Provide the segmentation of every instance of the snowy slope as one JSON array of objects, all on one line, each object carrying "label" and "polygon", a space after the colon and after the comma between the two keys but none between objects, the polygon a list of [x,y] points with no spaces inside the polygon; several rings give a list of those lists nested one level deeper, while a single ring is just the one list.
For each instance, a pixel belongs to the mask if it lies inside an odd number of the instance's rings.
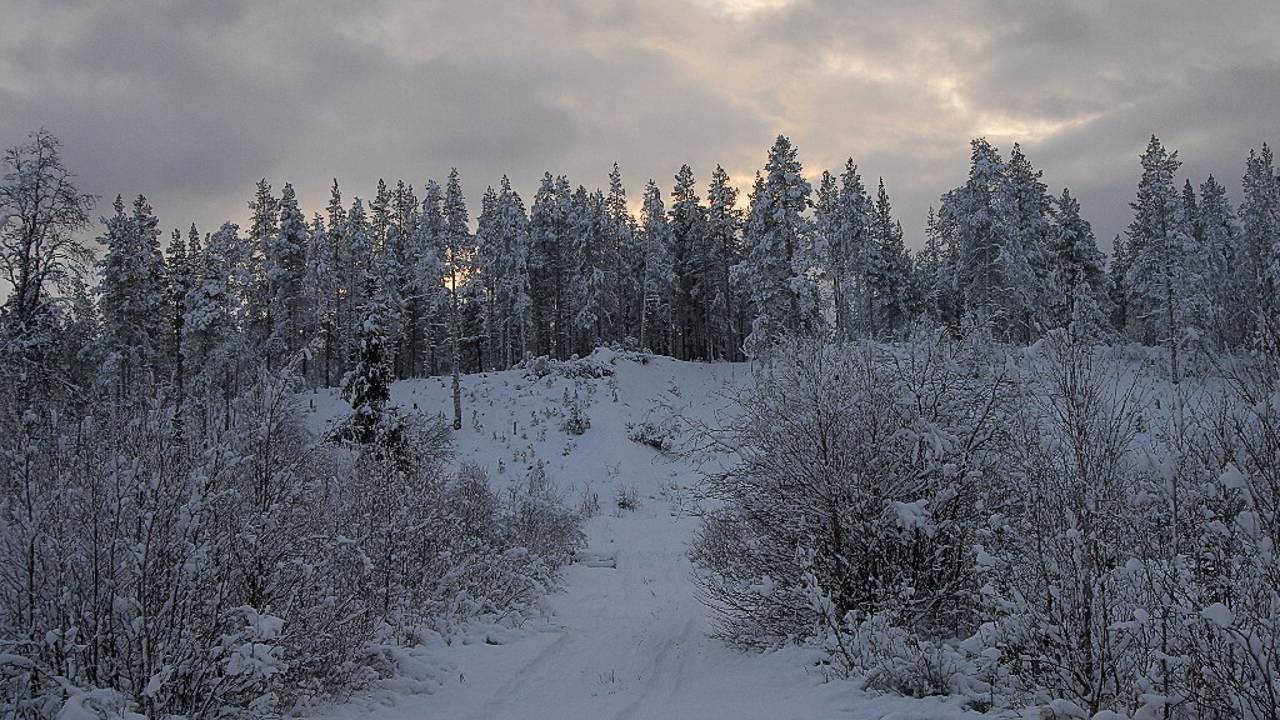
[{"label": "snowy slope", "polygon": [[[464,377],[464,427],[456,436],[457,460],[483,464],[497,487],[520,477],[540,458],[573,505],[587,492],[598,493],[601,509],[585,526],[589,544],[581,561],[564,569],[562,590],[547,599],[547,622],[527,625],[523,633],[433,649],[440,662],[454,667],[433,694],[379,694],[315,712],[325,718],[371,717],[392,720],[415,718],[762,718],[955,718],[976,716],[947,703],[863,695],[847,682],[826,682],[819,672],[806,670],[813,657],[798,649],[762,654],[741,654],[710,638],[711,618],[692,584],[686,547],[698,523],[688,491],[698,480],[695,465],[627,439],[627,423],[665,417],[674,408],[694,418],[711,419],[726,407],[725,390],[750,378],[746,365],[686,363],[655,357],[643,364],[600,351],[592,358],[613,363],[615,378],[571,380],[557,375],[535,380],[517,370]],[[446,379],[398,382],[392,391],[395,403],[429,412],[451,409]],[[580,397],[589,398],[590,429],[577,438],[561,431],[560,405],[567,387],[572,394],[575,383]],[[341,415],[345,406],[332,394],[309,395],[316,430]],[[635,490],[640,502],[635,510],[618,510],[613,498],[623,488]]]}]

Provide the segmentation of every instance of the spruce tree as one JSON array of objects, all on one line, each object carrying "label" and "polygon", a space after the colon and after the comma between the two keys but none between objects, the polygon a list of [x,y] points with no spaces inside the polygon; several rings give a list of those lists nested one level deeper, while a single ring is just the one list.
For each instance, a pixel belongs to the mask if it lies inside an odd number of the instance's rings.
[{"label": "spruce tree", "polygon": [[1203,276],[1208,309],[1211,314],[1208,325],[1220,350],[1239,347],[1247,337],[1249,317],[1252,311],[1246,304],[1248,295],[1247,273],[1242,270],[1246,264],[1235,220],[1235,214],[1225,188],[1211,175],[1200,185],[1200,199],[1196,215],[1196,233],[1203,260]]},{"label": "spruce tree", "polygon": [[106,230],[98,240],[107,247],[101,265],[101,284],[99,288],[103,321],[102,343],[108,370],[116,375],[119,395],[128,395],[146,371],[156,369],[167,346],[169,313],[164,310],[167,298],[164,263],[160,249],[158,223],[144,197],[140,195],[135,201],[132,214],[127,214],[121,196],[116,197],[113,218],[103,218]]},{"label": "spruce tree", "polygon": [[445,304],[445,250],[446,222],[442,212],[443,196],[437,181],[429,180],[425,187],[414,240],[413,280],[414,288],[413,295],[418,299],[425,319],[421,324],[421,337],[411,339],[410,364],[415,366],[425,362],[427,374],[434,375],[438,373],[442,353],[441,346],[447,334],[438,319],[442,316],[441,309]]},{"label": "spruce tree", "polygon": [[845,340],[853,337],[860,326],[864,331],[874,314],[871,304],[873,298],[869,283],[869,272],[876,249],[871,237],[871,206],[856,165],[848,158],[837,183],[836,177],[824,172],[815,215],[820,257],[832,289],[832,306],[836,337]]},{"label": "spruce tree", "polygon": [[1196,324],[1198,307],[1191,295],[1202,281],[1197,272],[1194,241],[1183,204],[1174,184],[1174,177],[1180,165],[1176,151],[1168,152],[1154,134],[1141,158],[1143,170],[1136,198],[1131,204],[1135,214],[1126,233],[1130,264],[1125,279],[1127,299],[1126,317],[1130,336],[1138,342],[1163,345],[1168,349],[1171,381],[1177,383],[1181,376],[1179,353],[1199,339]]},{"label": "spruce tree", "polygon": [[[279,218],[276,232],[268,237],[263,254],[263,270],[268,300],[269,334],[267,338],[267,359],[269,369],[282,365],[290,355],[301,350],[306,343],[307,308],[306,277],[306,255],[309,242],[307,222],[298,206],[293,187],[286,182],[278,202]],[[305,358],[301,367],[304,377],[307,371]]]},{"label": "spruce tree", "polygon": [[1107,310],[1109,305],[1108,286],[1104,257],[1098,248],[1090,223],[1080,215],[1080,203],[1064,188],[1054,208],[1047,255],[1049,273],[1046,285],[1050,290],[1043,313],[1048,328],[1070,328],[1073,337],[1098,339],[1110,324]]},{"label": "spruce tree", "polygon": [[606,202],[609,221],[607,252],[617,259],[617,271],[614,278],[614,289],[612,294],[617,304],[616,315],[621,320],[618,338],[635,338],[639,336],[641,287],[643,272],[643,262],[642,243],[637,241],[638,233],[635,220],[629,210],[619,167],[615,161],[609,175],[609,190]]},{"label": "spruce tree", "polygon": [[444,224],[444,274],[449,301],[449,332],[451,363],[453,406],[453,425],[455,430],[462,429],[461,393],[460,389],[462,326],[460,296],[461,286],[471,274],[474,251],[469,225],[468,212],[462,192],[459,176],[456,168],[451,170],[446,186],[442,209]]},{"label": "spruce tree", "polygon": [[1264,143],[1260,152],[1250,150],[1242,180],[1243,198],[1239,213],[1243,248],[1243,266],[1240,273],[1248,284],[1248,296],[1250,305],[1254,310],[1250,333],[1265,343],[1276,343],[1272,350],[1280,353],[1280,271],[1280,180],[1277,176],[1271,149]]},{"label": "spruce tree", "polygon": [[269,360],[270,353],[275,349],[271,342],[275,323],[271,317],[273,296],[271,284],[268,279],[266,250],[278,234],[279,202],[273,195],[270,184],[263,178],[257,183],[254,196],[249,203],[251,220],[246,239],[248,254],[248,269],[251,281],[244,289],[247,293],[245,300],[248,316],[248,328],[252,339],[251,347],[258,349],[260,359]]},{"label": "spruce tree", "polygon": [[389,353],[391,340],[382,319],[390,310],[376,289],[376,280],[368,274],[362,284],[364,301],[358,314],[359,318],[356,327],[356,363],[343,379],[341,395],[352,408],[352,416],[346,429],[351,439],[363,444],[374,442],[377,437],[379,424],[390,396],[390,385],[393,375]]},{"label": "spruce tree", "polygon": [[707,358],[704,326],[707,313],[702,307],[712,285],[707,276],[708,257],[705,209],[700,205],[692,169],[685,163],[676,174],[670,213],[671,253],[673,282],[672,317],[674,345],[671,350],[676,357],[683,359]]},{"label": "spruce tree", "polygon": [[570,222],[573,237],[575,290],[573,304],[574,311],[573,324],[581,340],[577,345],[584,354],[607,339],[611,318],[615,317],[616,299],[611,295],[616,283],[612,279],[617,271],[617,257],[611,252],[610,233],[611,229],[606,200],[600,189],[588,194],[581,185],[574,196],[572,216]]},{"label": "spruce tree", "polygon": [[709,296],[706,302],[707,324],[710,329],[710,358],[737,359],[741,351],[741,334],[738,316],[740,305],[736,288],[731,279],[731,270],[739,262],[742,251],[741,236],[742,214],[737,205],[737,189],[731,185],[728,174],[718,164],[712,174],[707,194],[706,239],[709,266],[706,272],[710,282]]},{"label": "spruce tree", "polygon": [[987,321],[1000,316],[1005,284],[1001,271],[1002,239],[996,227],[997,210],[996,197],[1004,180],[1004,163],[995,148],[982,137],[971,142],[971,161],[968,179],[964,185],[954,189],[943,196],[938,215],[938,228],[947,244],[955,248],[955,285],[957,289],[956,318],[975,317]]},{"label": "spruce tree", "polygon": [[1015,143],[993,200],[996,216],[993,230],[997,235],[999,292],[995,299],[1004,336],[1027,343],[1037,336],[1044,323],[1043,308],[1047,301],[1045,286],[1047,271],[1044,247],[1049,231],[1051,202],[1045,184],[1040,180],[1042,172],[1034,169],[1019,145]]},{"label": "spruce tree", "polygon": [[654,181],[650,180],[646,186],[643,198],[641,225],[641,245],[643,249],[643,268],[641,288],[640,348],[647,351],[668,352],[671,333],[671,301],[674,283],[671,246],[672,242],[671,229],[667,222],[661,192]]},{"label": "spruce tree", "polygon": [[892,336],[899,332],[909,320],[911,301],[911,275],[910,258],[905,249],[901,225],[893,219],[890,200],[882,178],[879,182],[876,200],[870,217],[870,237],[871,247],[869,269],[870,291],[873,296],[875,309],[874,322],[868,326],[873,335]]},{"label": "spruce tree", "polygon": [[805,213],[811,192],[795,149],[786,137],[779,135],[770,151],[763,175],[759,177],[753,189],[748,221],[745,230],[743,258],[734,269],[738,281],[743,283],[752,305],[751,336],[745,341],[757,355],[772,345],[781,334],[798,332],[814,319],[807,313],[802,314],[802,300],[817,295],[811,292],[812,279],[798,273],[806,245],[812,243],[810,225]]}]

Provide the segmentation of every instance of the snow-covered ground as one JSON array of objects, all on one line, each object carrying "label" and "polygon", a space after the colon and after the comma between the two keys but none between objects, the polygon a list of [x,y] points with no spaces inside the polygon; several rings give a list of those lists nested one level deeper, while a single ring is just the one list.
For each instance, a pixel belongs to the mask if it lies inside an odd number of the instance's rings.
[{"label": "snow-covered ground", "polygon": [[[341,706],[313,709],[322,718],[366,717],[393,720],[413,718],[486,719],[517,718],[899,718],[954,718],[975,716],[948,702],[865,695],[847,681],[828,681],[812,667],[813,655],[801,649],[743,654],[711,638],[712,620],[692,581],[687,545],[698,524],[690,491],[699,477],[696,463],[668,455],[627,439],[627,423],[663,419],[674,410],[707,420],[726,407],[725,391],[749,378],[747,365],[687,363],[656,357],[643,364],[600,351],[593,358],[612,363],[614,378],[572,380],[554,374],[537,380],[518,370],[464,377],[464,428],[456,434],[456,462],[473,461],[485,466],[495,487],[520,478],[540,458],[571,504],[591,492],[598,494],[601,510],[586,523],[587,547],[579,562],[564,569],[562,588],[546,599],[546,620],[528,623],[517,633],[481,633],[429,651],[442,668],[443,683],[427,694],[384,692],[362,695]],[[431,413],[451,409],[447,378],[396,383],[392,401]],[[574,437],[561,430],[561,400],[575,389],[586,402],[591,425],[583,435]],[[309,394],[316,430],[341,414],[345,407],[334,395]],[[614,498],[632,489],[640,501],[634,510],[619,510]]]}]

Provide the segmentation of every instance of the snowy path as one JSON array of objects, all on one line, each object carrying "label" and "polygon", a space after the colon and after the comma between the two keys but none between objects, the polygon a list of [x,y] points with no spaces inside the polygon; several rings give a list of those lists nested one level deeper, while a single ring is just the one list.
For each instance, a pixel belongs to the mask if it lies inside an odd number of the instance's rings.
[{"label": "snowy path", "polygon": [[461,674],[432,696],[423,698],[418,708],[402,708],[387,717],[494,718],[614,718],[621,719],[721,717],[774,719],[814,717],[798,708],[813,708],[814,695],[840,691],[833,685],[824,686],[798,668],[737,654],[709,638],[708,613],[694,595],[684,548],[695,520],[671,517],[665,502],[659,497],[620,517],[598,517],[591,522],[589,550],[616,558],[617,568],[574,565],[565,571],[565,590],[552,598],[552,625],[545,633],[506,646],[466,645],[450,656]]},{"label": "snowy path", "polygon": [[[365,697],[314,714],[326,719],[423,720],[661,719],[810,720],[820,718],[911,720],[973,717],[949,703],[864,695],[845,682],[825,682],[819,673],[805,670],[805,652],[795,649],[763,654],[742,654],[711,638],[710,611],[698,600],[686,551],[699,521],[686,512],[682,494],[698,481],[694,467],[626,439],[628,422],[653,417],[657,400],[707,418],[725,403],[719,394],[726,385],[743,381],[742,366],[696,364],[657,359],[644,365],[619,360],[615,385],[597,379],[589,407],[591,429],[577,439],[560,432],[557,417],[534,420],[549,407],[557,407],[570,381],[560,377],[532,382],[515,371],[464,378],[469,426],[457,435],[458,458],[485,464],[495,485],[512,480],[515,450],[527,462],[539,457],[573,502],[588,488],[599,494],[601,509],[585,526],[588,542],[583,560],[564,569],[562,588],[548,597],[549,619],[508,644],[456,644],[436,651],[457,668],[432,694]],[[448,400],[444,381],[432,380],[395,384],[392,400],[405,406],[442,407]],[[614,495],[622,487],[635,489],[641,501],[635,510],[617,510]],[[340,401],[320,399],[316,418],[341,414]],[[505,458],[506,472],[499,472],[498,459]]]}]

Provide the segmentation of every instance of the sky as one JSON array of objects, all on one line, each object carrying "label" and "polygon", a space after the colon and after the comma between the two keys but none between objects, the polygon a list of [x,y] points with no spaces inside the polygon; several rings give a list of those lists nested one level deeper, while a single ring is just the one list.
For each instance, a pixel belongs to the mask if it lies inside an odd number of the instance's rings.
[{"label": "sky", "polygon": [[651,177],[668,193],[681,163],[691,164],[703,190],[717,162],[745,189],[778,133],[790,136],[811,179],[853,157],[870,187],[883,176],[910,246],[921,245],[926,209],[966,177],[970,139],[984,135],[1006,153],[1018,141],[1053,193],[1070,186],[1105,249],[1127,223],[1142,150],[1153,132],[1181,155],[1184,175],[1198,184],[1211,172],[1239,199],[1239,180],[1249,148],[1280,141],[1280,3],[1275,0],[1188,1],[1012,0],[866,2],[829,0],[604,0],[288,2],[112,2],[8,0],[0,7],[0,145],[13,146],[41,126],[63,139],[65,160],[105,215],[115,194],[146,194],[166,229],[195,223],[208,232],[227,219],[244,223],[255,180],[293,184],[307,213],[322,209],[335,176],[349,199],[371,195],[379,177],[421,185],[458,167],[474,215],[483,189],[507,174],[528,201],[544,171],[567,174],[572,183],[603,187],[616,160],[633,201]]}]

